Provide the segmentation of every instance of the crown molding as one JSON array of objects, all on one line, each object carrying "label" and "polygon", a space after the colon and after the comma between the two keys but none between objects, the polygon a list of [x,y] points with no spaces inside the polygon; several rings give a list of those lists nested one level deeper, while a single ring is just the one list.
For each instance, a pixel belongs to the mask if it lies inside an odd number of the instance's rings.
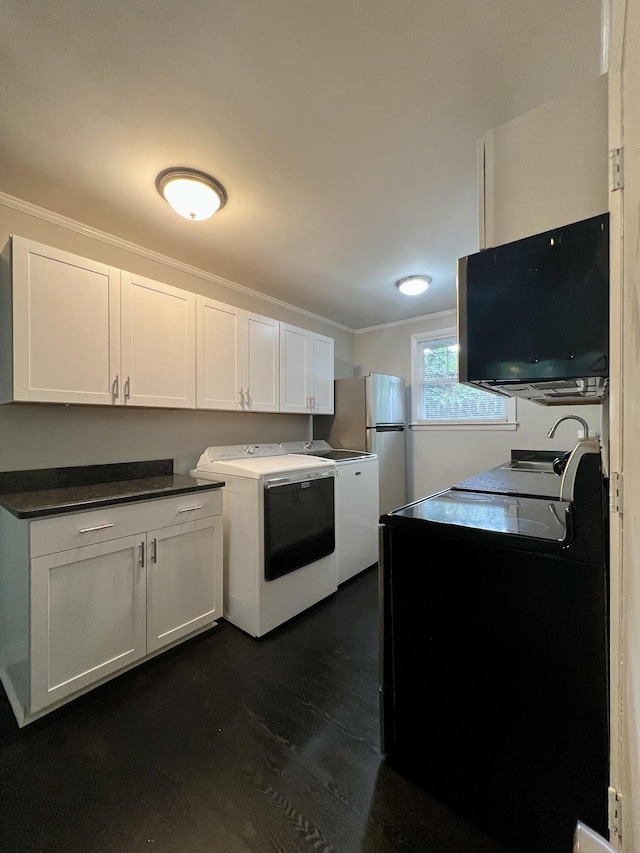
[{"label": "crown molding", "polygon": [[51,223],[55,225],[137,255],[231,290],[253,297],[265,302],[349,333],[354,333],[354,329],[285,302],[209,272],[95,228],[21,199],[0,192],[0,205]]},{"label": "crown molding", "polygon": [[447,310],[426,315],[417,316],[403,320],[395,321],[384,324],[354,330],[355,335],[389,328],[390,327],[412,324],[419,322],[435,320],[439,320],[444,318],[455,317],[457,313],[455,309],[447,309]]}]

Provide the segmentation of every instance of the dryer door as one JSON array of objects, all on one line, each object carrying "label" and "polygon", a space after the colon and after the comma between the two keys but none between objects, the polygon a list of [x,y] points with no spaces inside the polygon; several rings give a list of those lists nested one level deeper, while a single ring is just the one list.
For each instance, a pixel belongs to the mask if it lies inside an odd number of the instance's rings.
[{"label": "dryer door", "polygon": [[324,474],[315,478],[283,482],[273,481],[265,483],[264,504],[264,526],[265,580],[270,581],[310,564],[332,553],[335,549],[335,525],[334,476]]}]

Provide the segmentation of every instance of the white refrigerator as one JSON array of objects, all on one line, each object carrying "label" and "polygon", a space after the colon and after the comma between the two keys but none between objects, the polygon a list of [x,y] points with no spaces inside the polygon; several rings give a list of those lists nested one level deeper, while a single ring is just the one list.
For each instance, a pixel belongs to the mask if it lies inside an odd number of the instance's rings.
[{"label": "white refrigerator", "polygon": [[406,385],[402,377],[378,373],[371,373],[365,376],[335,380],[335,412],[328,439],[329,443],[334,447],[375,453],[378,457],[379,477],[379,500],[380,516],[407,503],[406,488]]}]

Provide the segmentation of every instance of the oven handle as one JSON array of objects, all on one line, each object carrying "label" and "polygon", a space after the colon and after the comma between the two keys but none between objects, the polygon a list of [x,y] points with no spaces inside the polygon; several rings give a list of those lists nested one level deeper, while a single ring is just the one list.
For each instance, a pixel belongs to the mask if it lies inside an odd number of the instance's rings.
[{"label": "oven handle", "polygon": [[264,486],[266,490],[292,484],[307,482],[311,483],[319,479],[330,477],[335,477],[335,470],[314,473],[306,476],[286,476],[274,478],[265,481]]}]

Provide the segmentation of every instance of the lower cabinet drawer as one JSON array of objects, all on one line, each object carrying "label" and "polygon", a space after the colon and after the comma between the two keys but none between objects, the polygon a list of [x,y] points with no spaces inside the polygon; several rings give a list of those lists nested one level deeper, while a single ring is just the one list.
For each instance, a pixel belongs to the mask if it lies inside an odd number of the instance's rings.
[{"label": "lower cabinet drawer", "polygon": [[100,543],[153,529],[222,514],[222,497],[221,488],[163,498],[126,503],[94,510],[47,517],[30,522],[30,551],[32,558]]}]

